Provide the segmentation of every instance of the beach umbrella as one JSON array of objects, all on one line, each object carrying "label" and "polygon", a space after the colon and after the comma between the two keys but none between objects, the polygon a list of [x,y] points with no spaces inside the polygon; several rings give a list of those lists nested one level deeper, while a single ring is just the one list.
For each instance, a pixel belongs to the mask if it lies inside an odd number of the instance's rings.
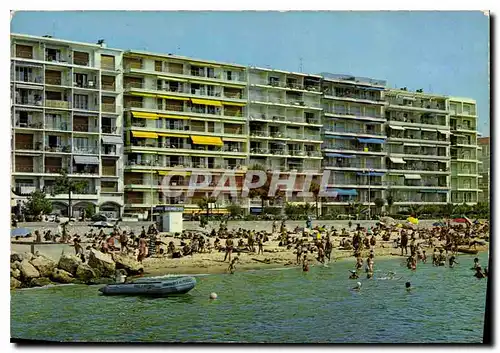
[{"label": "beach umbrella", "polygon": [[99,221],[89,225],[93,227],[104,228],[108,227],[111,228],[113,227],[113,224],[109,223],[105,221]]},{"label": "beach umbrella", "polygon": [[464,218],[456,218],[452,220],[453,222],[458,223],[467,223],[467,220]]},{"label": "beach umbrella", "polygon": [[419,222],[420,221],[416,218],[410,216],[410,217],[407,218],[407,221],[413,224],[417,225]]},{"label": "beach umbrella", "polygon": [[27,228],[21,227],[23,228],[19,228],[11,229],[11,237],[18,237],[16,236],[24,237],[31,233],[31,231]]},{"label": "beach umbrella", "polygon": [[391,217],[385,216],[380,218],[380,222],[388,225],[392,225],[396,224],[396,221]]}]

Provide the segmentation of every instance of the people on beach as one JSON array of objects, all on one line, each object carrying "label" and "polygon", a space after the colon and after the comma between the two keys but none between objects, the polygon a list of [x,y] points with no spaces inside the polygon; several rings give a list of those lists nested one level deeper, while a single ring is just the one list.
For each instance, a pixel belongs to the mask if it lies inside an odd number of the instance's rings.
[{"label": "people on beach", "polygon": [[453,268],[455,264],[458,264],[458,262],[456,262],[456,258],[455,255],[451,255],[448,261],[449,261],[449,267],[452,268]]},{"label": "people on beach", "polygon": [[309,264],[307,259],[307,255],[304,255],[303,258],[302,266],[303,272],[308,272],[309,270]]},{"label": "people on beach", "polygon": [[236,262],[237,262],[239,258],[237,257],[235,257],[232,261],[231,260],[228,268],[228,271],[232,274],[234,274],[236,267]]},{"label": "people on beach", "polygon": [[148,249],[147,244],[145,231],[143,226],[143,231],[144,233],[141,232],[141,234],[139,238],[139,251],[137,259],[137,261],[142,262],[145,257],[146,259],[146,257],[148,253]]},{"label": "people on beach", "polygon": [[230,235],[226,240],[226,251],[224,259],[224,263],[225,262],[227,258],[230,263],[231,261],[231,255],[233,250],[233,246],[234,244],[232,239]]}]

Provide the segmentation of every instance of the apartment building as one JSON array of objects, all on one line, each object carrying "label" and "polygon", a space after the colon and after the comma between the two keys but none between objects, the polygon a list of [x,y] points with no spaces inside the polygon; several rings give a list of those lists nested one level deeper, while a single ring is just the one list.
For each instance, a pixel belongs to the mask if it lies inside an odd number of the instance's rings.
[{"label": "apartment building", "polygon": [[87,181],[87,187],[83,194],[73,194],[73,216],[79,216],[89,204],[95,205],[97,210],[112,217],[119,217],[123,207],[122,133],[121,50],[107,48],[104,42],[97,44],[80,43],[45,37],[12,34],[11,39],[11,106],[12,140],[12,186],[15,202],[20,201],[36,189],[46,190],[56,212],[68,213],[68,195],[49,196],[55,180],[63,169],[75,180]]},{"label": "apartment building", "polygon": [[[322,123],[321,118],[322,113],[321,100],[321,76],[254,67],[250,67],[248,71],[248,85],[249,99],[248,110],[249,156],[249,167],[281,172],[280,179],[288,180],[293,172],[295,179],[292,194],[284,196],[284,200],[291,202],[303,202],[307,200],[297,195],[304,187],[308,175],[320,175],[322,155],[321,150],[322,139],[321,134]],[[261,202],[257,200],[250,200],[250,209],[255,212],[261,212]],[[283,184],[280,189],[284,191],[291,189]]]},{"label": "apartment building", "polygon": [[490,166],[490,160],[491,156],[490,149],[491,148],[490,141],[490,137],[479,137],[477,140],[479,149],[478,150],[478,155],[479,164],[478,162],[479,171],[479,188],[482,192],[479,192],[479,202],[490,202],[490,183],[491,179]]},{"label": "apartment building", "polygon": [[384,146],[387,138],[385,127],[386,120],[384,112],[385,108],[384,93],[386,82],[367,78],[322,73],[323,111],[323,144],[324,168],[330,171],[328,189],[336,193],[335,197],[327,197],[323,204],[327,209],[336,208],[342,209],[350,203],[354,202],[373,207],[375,199],[384,197],[385,182],[384,177],[387,171],[385,164],[386,153]]},{"label": "apartment building", "polygon": [[451,185],[452,189],[451,202],[458,204],[464,203],[471,204],[476,204],[479,199],[479,172],[478,167],[479,163],[478,159],[477,128],[478,122],[476,102],[473,99],[450,97],[449,103],[450,109],[451,151],[451,159],[452,168]]},{"label": "apartment building", "polygon": [[450,124],[448,100],[445,96],[424,93],[420,90],[413,92],[402,90],[390,89],[385,93],[387,104],[386,110],[387,152],[386,166],[388,171],[386,178],[387,194],[393,197],[394,205],[401,207],[413,205],[443,205],[450,202],[451,177],[450,152]]},{"label": "apartment building", "polygon": [[[184,205],[186,213],[197,211],[197,204],[202,198],[210,196],[223,173],[233,172],[240,195],[248,157],[247,104],[247,79],[245,66],[201,60],[171,55],[164,55],[128,50],[124,55],[124,82],[125,160],[125,206],[127,212],[145,217],[154,211],[154,206],[171,205]],[[185,191],[179,196],[163,193],[165,176],[170,175],[168,189],[183,191],[187,190],[192,173],[214,175],[208,186],[197,190],[190,198]],[[222,212],[227,204],[240,201],[228,192],[219,195],[213,212]],[[199,182],[203,182],[204,176],[198,176]]]}]

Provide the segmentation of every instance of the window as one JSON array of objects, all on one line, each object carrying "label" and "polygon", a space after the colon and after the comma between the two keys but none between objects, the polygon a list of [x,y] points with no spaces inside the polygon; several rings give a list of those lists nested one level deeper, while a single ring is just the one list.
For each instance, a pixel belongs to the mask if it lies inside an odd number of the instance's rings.
[{"label": "window", "polygon": [[29,119],[28,112],[24,111],[20,111],[19,114],[19,119],[18,124],[21,126],[27,126],[29,121]]},{"label": "window", "polygon": [[31,59],[33,58],[33,48],[32,46],[16,44],[16,57],[26,58]]},{"label": "window", "polygon": [[61,51],[57,49],[46,48],[46,60],[49,61],[57,61],[57,62],[61,61]]},{"label": "window", "polygon": [[16,75],[15,77],[16,81],[30,82],[34,82],[34,78],[32,72],[32,68],[22,67],[16,67]]},{"label": "window", "polygon": [[191,94],[193,94],[200,95],[201,93],[201,86],[198,84],[191,84]]},{"label": "window", "polygon": [[79,109],[83,109],[88,110],[89,106],[89,97],[86,95],[81,95],[75,94],[74,97],[74,108]]},{"label": "window", "polygon": [[111,70],[115,70],[115,58],[114,56],[101,54],[101,68]]},{"label": "window", "polygon": [[215,75],[214,68],[207,68],[207,77],[214,78],[215,78]]},{"label": "window", "polygon": [[271,76],[270,78],[269,76],[269,84],[272,86],[277,86],[279,85],[279,81],[280,81],[279,77],[275,77]]},{"label": "window", "polygon": [[73,63],[76,65],[84,66],[88,66],[89,64],[89,53],[83,52],[74,51],[73,54]]},{"label": "window", "polygon": [[155,61],[155,71],[161,72],[162,71],[162,67],[163,65],[162,61]]},{"label": "window", "polygon": [[75,149],[78,150],[87,150],[89,147],[90,146],[88,138],[84,138],[76,137],[73,140]]},{"label": "window", "polygon": [[226,71],[226,77],[228,81],[234,80],[233,75],[234,74],[230,71]]},{"label": "window", "polygon": [[88,79],[87,80],[88,75],[87,74],[75,73],[74,76],[74,82],[76,83],[77,87],[87,87],[87,83]]},{"label": "window", "polygon": [[49,135],[48,138],[48,143],[49,147],[56,147],[60,146],[61,142],[61,137],[59,136]]}]

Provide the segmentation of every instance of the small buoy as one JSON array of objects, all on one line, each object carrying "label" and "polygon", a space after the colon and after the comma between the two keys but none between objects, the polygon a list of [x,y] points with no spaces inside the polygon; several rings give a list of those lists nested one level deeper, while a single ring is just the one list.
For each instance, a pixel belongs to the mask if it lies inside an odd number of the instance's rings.
[{"label": "small buoy", "polygon": [[213,300],[217,299],[217,294],[214,292],[213,291],[210,295],[210,299],[214,299]]}]

